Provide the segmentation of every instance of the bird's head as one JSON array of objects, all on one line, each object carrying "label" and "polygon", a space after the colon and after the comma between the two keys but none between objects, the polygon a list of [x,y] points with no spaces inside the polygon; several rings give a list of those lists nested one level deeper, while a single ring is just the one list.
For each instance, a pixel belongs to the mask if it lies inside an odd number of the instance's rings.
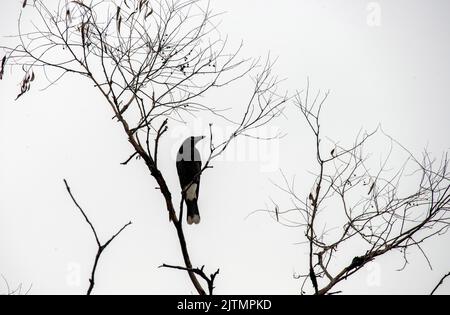
[{"label": "bird's head", "polygon": [[197,143],[205,138],[205,136],[191,136],[186,139],[181,146],[178,152],[177,161],[183,160],[187,161],[196,160],[194,161],[200,160],[200,157],[195,155],[199,152],[195,150],[195,146]]},{"label": "bird's head", "polygon": [[186,142],[190,142],[192,146],[194,146],[199,142],[204,139],[205,139],[205,136],[193,136],[189,137],[186,141]]},{"label": "bird's head", "polygon": [[188,151],[190,152],[192,147],[193,148],[194,148],[196,144],[205,138],[205,136],[191,136],[186,139],[181,146],[179,152],[183,152],[183,151],[187,152]]}]

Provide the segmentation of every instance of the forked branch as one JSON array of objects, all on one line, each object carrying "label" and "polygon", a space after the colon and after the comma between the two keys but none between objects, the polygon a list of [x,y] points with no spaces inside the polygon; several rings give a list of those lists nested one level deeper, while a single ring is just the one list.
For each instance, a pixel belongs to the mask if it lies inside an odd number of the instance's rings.
[{"label": "forked branch", "polygon": [[95,278],[98,266],[101,256],[107,248],[126,228],[132,224],[131,221],[123,226],[120,230],[111,237],[107,242],[103,243],[99,240],[98,234],[94,226],[88,217],[83,209],[79,204],[72,193],[71,189],[67,181],[64,180],[65,187],[73,202],[77,208],[83,216],[86,222],[89,226],[95,238],[97,246],[97,252],[94,261],[91,273],[91,276],[89,280],[89,287],[87,291],[87,295],[91,295],[93,290],[95,286]]}]

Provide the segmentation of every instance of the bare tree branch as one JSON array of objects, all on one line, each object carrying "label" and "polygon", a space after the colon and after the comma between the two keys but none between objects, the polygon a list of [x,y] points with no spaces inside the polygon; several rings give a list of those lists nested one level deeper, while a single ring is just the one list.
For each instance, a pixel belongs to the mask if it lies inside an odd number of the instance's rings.
[{"label": "bare tree branch", "polygon": [[73,195],[70,186],[65,179],[64,182],[66,189],[74,203],[83,216],[90,227],[95,237],[97,243],[97,247],[98,247],[94,262],[91,273],[91,277],[89,281],[90,283],[89,287],[87,291],[87,295],[91,295],[93,290],[95,286],[95,278],[97,269],[101,256],[106,249],[128,226],[132,225],[131,221],[125,225],[115,234],[106,242],[102,244],[98,237],[98,235],[93,225],[90,220]]},{"label": "bare tree branch", "polygon": [[436,286],[432,291],[430,295],[434,295],[439,288],[439,287],[443,285],[443,284],[446,279],[446,278],[450,277],[450,272],[448,273],[442,277]]},{"label": "bare tree branch", "polygon": [[6,288],[6,293],[0,293],[0,295],[14,296],[15,295],[28,295],[32,289],[33,285],[31,283],[30,287],[23,292],[23,284],[19,284],[15,289],[11,287],[8,281],[4,276],[5,275],[1,275],[1,279],[2,278]]},{"label": "bare tree branch", "polygon": [[209,295],[213,295],[213,292],[215,288],[214,283],[214,282],[216,278],[219,274],[220,273],[220,269],[219,269],[208,277],[205,273],[204,270],[205,266],[202,266],[202,268],[190,268],[190,269],[183,267],[179,266],[175,266],[164,264],[159,268],[164,268],[181,270],[189,272],[192,272],[196,274],[206,281],[208,285]]}]

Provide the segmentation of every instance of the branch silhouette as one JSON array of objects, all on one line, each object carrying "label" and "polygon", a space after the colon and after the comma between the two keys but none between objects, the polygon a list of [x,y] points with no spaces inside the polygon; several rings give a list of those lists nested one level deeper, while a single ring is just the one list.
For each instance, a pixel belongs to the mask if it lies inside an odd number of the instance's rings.
[{"label": "branch silhouette", "polygon": [[450,277],[450,272],[448,273],[442,277],[436,286],[432,291],[430,295],[434,295],[438,289],[442,286],[445,280],[449,277]]},{"label": "branch silhouette", "polygon": [[28,289],[25,290],[27,291],[23,291],[23,284],[19,284],[16,288],[11,287],[11,286],[8,281],[3,274],[1,277],[4,283],[6,288],[6,292],[4,293],[0,293],[0,295],[5,295],[10,296],[19,295],[17,296],[23,295],[27,295],[31,292],[33,285],[31,284]]},{"label": "branch silhouette", "polygon": [[204,271],[205,265],[200,268],[196,268],[190,269],[183,267],[179,266],[175,266],[164,264],[160,266],[160,268],[164,268],[180,270],[194,273],[199,276],[204,280],[207,282],[208,287],[209,295],[213,295],[214,290],[215,288],[214,283],[216,278],[219,274],[220,273],[220,269],[219,269],[214,273],[209,276],[208,277]]},{"label": "branch silhouette", "polygon": [[97,252],[94,261],[91,273],[91,276],[89,280],[90,285],[87,291],[87,295],[91,295],[93,290],[95,286],[95,278],[99,262],[102,255],[109,245],[128,227],[133,224],[131,221],[123,226],[119,231],[110,238],[107,242],[103,243],[99,240],[98,234],[94,226],[88,217],[83,209],[79,204],[75,198],[67,181],[64,178],[64,183],[67,191],[71,198],[73,202],[83,216],[86,222],[89,226],[95,238],[97,246]]}]

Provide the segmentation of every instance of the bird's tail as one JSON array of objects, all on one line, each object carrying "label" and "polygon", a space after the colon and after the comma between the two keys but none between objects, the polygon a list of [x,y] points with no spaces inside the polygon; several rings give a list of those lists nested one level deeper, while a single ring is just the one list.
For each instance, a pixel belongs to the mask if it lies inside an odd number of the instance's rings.
[{"label": "bird's tail", "polygon": [[197,201],[196,199],[192,200],[186,200],[187,210],[187,223],[190,225],[195,224],[199,224],[201,219],[200,216]]}]

